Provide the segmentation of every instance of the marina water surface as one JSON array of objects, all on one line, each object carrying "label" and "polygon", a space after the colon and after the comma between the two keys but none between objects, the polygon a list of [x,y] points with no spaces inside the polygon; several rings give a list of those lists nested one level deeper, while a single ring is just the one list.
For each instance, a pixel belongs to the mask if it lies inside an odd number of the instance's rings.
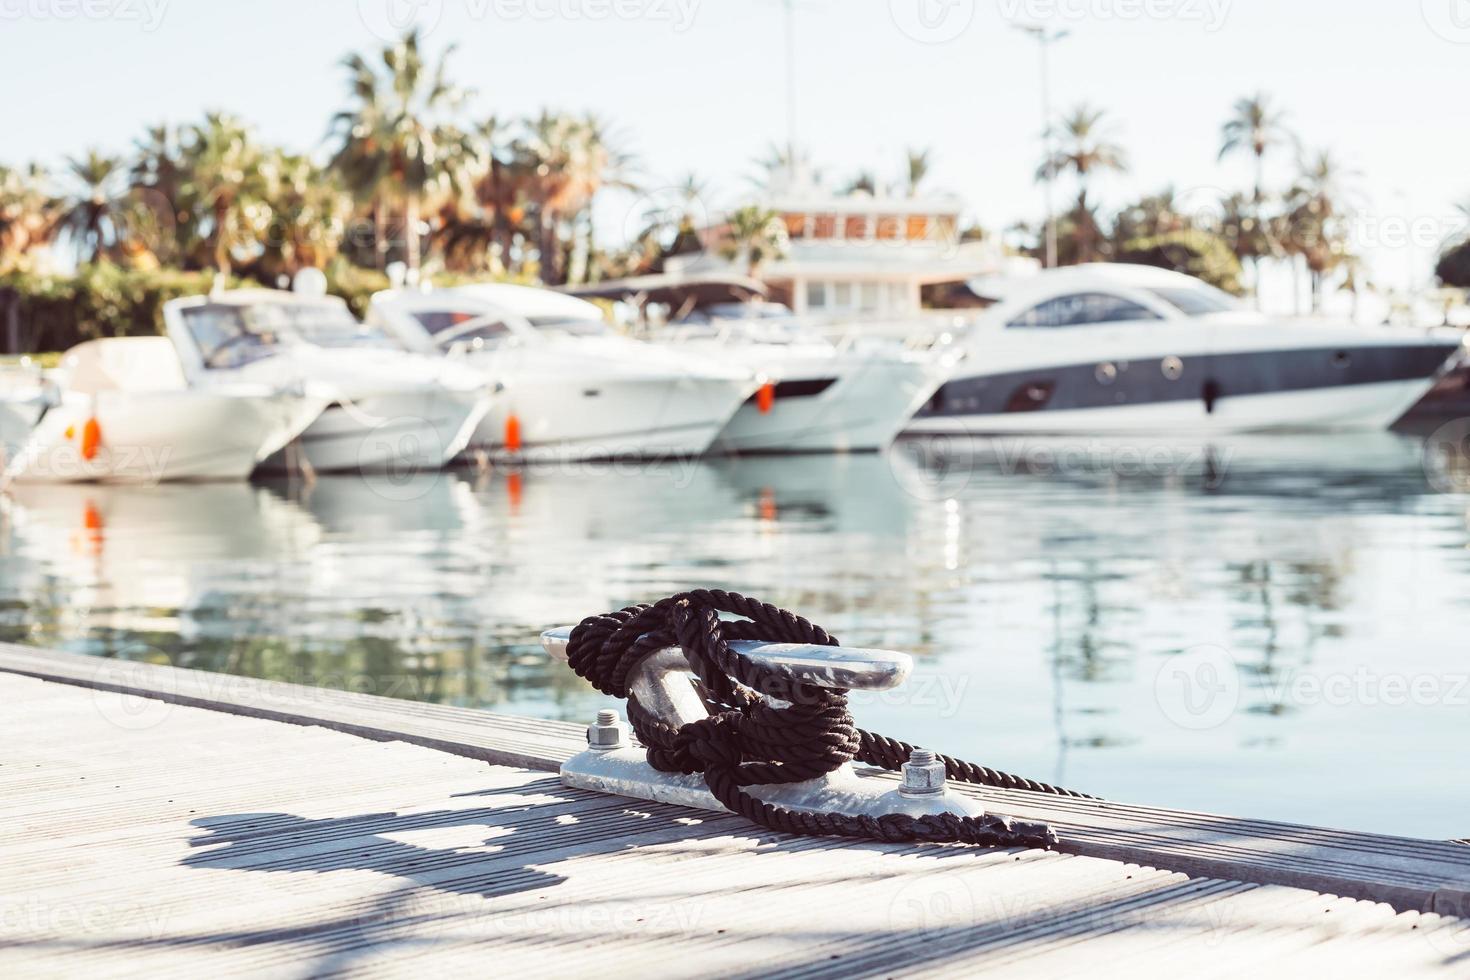
[{"label": "marina water surface", "polygon": [[1247,438],[1213,444],[1114,442],[1093,439],[902,442],[883,455],[784,457],[612,464],[210,485],[17,487],[3,506],[0,640],[558,719],[588,719],[605,701],[539,651],[537,632],[604,610],[694,586],[736,589],[803,612],[851,645],[890,647],[917,655],[916,675],[900,692],[852,698],[860,725],[998,767],[1128,801],[1445,839],[1470,835],[1463,749],[1470,730],[1470,477],[1462,440],[1389,435]]}]

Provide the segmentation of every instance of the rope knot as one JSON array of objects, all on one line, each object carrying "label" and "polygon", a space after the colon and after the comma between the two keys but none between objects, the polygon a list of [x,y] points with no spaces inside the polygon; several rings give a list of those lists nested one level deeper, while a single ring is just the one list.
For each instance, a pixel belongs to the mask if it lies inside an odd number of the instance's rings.
[{"label": "rope knot", "polygon": [[[628,717],[654,768],[671,772],[702,772],[712,794],[729,809],[773,830],[894,841],[952,841],[987,846],[1047,846],[1057,839],[1047,826],[992,816],[973,818],[951,814],[917,817],[901,814],[873,816],[795,811],[760,801],[741,787],[804,781],[832,772],[853,759],[896,772],[908,758],[912,745],[856,728],[848,711],[846,691],[801,683],[785,671],[736,655],[729,644],[736,640],[837,645],[836,637],[792,612],[736,593],[718,590],[693,590],[585,619],[572,632],[567,650],[569,666],[602,692],[628,699]],[[644,657],[677,644],[696,677],[711,715],[675,728],[646,711],[628,689],[628,680]],[[965,782],[1073,796],[1083,795],[940,755],[950,778]]]}]

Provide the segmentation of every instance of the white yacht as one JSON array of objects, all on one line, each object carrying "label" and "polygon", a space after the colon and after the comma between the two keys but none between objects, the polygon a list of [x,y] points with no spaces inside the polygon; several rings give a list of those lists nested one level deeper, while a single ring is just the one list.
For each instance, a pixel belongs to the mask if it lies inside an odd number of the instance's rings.
[{"label": "white yacht", "polygon": [[52,380],[55,390],[5,471],[5,481],[61,483],[82,482],[160,482],[174,480],[244,479],[267,457],[298,437],[322,413],[327,401],[266,383],[230,383],[203,389],[189,387],[174,347],[163,337],[129,337],[91,340],[70,349]]},{"label": "white yacht", "polygon": [[913,434],[1201,432],[1387,428],[1421,397],[1463,348],[1463,334],[1346,326],[1270,317],[1241,309],[1233,297],[1194,278],[1153,267],[1099,264],[1050,270],[1022,279],[974,282],[971,289],[996,301],[975,320],[964,341],[966,356],[905,429]]},{"label": "white yacht", "polygon": [[[29,437],[31,432],[42,417],[60,398],[59,389],[29,357],[24,357],[19,363],[0,366],[0,449],[4,454],[3,460],[10,460]],[[4,469],[4,462],[0,460],[0,470]]]},{"label": "white yacht", "polygon": [[532,460],[698,456],[706,451],[729,419],[762,382],[747,370],[685,352],[675,352],[619,335],[605,322],[597,305],[549,290],[506,284],[481,284],[429,291],[387,291],[374,297],[368,319],[416,351],[449,355],[505,386],[503,396],[473,436],[471,447],[498,454],[515,453]]},{"label": "white yacht", "polygon": [[[294,387],[327,400],[327,407],[299,438],[299,449],[314,471],[375,470],[413,471],[443,467],[461,452],[491,405],[493,389],[475,372],[408,352],[379,329],[358,322],[339,297],[263,289],[242,289],[171,301],[163,308],[167,330],[178,351],[191,386],[204,389],[250,381]],[[263,464],[270,470],[288,465],[289,453],[278,453]]]},{"label": "white yacht", "polygon": [[607,282],[569,290],[579,296],[621,300],[638,309],[655,339],[676,349],[692,350],[766,376],[766,386],[742,406],[717,437],[716,448],[735,453],[768,452],[874,451],[886,447],[946,377],[951,363],[933,352],[908,351],[896,344],[850,336],[836,343],[805,327],[785,305],[764,300],[765,286],[754,280],[729,275],[679,276],[657,275]]}]

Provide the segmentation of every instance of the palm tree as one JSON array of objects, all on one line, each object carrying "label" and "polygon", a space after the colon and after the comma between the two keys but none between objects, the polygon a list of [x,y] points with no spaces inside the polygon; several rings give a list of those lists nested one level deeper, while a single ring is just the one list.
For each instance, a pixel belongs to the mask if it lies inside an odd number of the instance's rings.
[{"label": "palm tree", "polygon": [[842,189],[840,193],[847,194],[864,193],[870,195],[875,194],[877,189],[877,179],[870,170],[859,170]]},{"label": "palm tree", "polygon": [[466,152],[462,158],[459,182],[463,190],[441,204],[438,227],[432,244],[440,253],[447,268],[457,271],[504,273],[526,252],[526,244],[537,237],[531,219],[533,210],[532,191],[535,181],[530,162],[518,156],[520,145],[508,137],[509,126],[493,115],[471,125],[466,136]]},{"label": "palm tree", "polygon": [[66,210],[62,217],[62,228],[75,245],[79,255],[91,262],[98,262],[109,242],[116,244],[118,237],[118,227],[114,220],[115,206],[124,172],[122,158],[107,155],[94,148],[81,157],[67,159],[67,168],[76,189],[67,196]]},{"label": "palm tree", "polygon": [[198,231],[193,215],[183,207],[182,194],[185,175],[179,132],[165,124],[148,127],[143,138],[135,141],[133,159],[129,174],[131,183],[129,196],[121,215],[129,246],[152,255],[156,261],[179,262],[198,246]]},{"label": "palm tree", "polygon": [[19,265],[26,256],[50,244],[57,233],[64,205],[48,192],[49,174],[37,165],[33,164],[24,170],[18,170],[0,165],[0,273],[7,272]]},{"label": "palm tree", "polygon": [[1320,150],[1300,162],[1300,174],[1288,195],[1286,246],[1289,252],[1302,258],[1310,277],[1311,307],[1314,313],[1320,309],[1325,277],[1344,261],[1348,246],[1341,201],[1345,194],[1344,181],[1351,176],[1328,150]]},{"label": "palm tree", "polygon": [[351,211],[350,199],[332,173],[324,171],[307,157],[273,150],[261,162],[261,201],[268,212],[268,232],[261,243],[263,251],[259,264],[266,280],[279,275],[290,277],[306,267],[323,268],[337,254]]},{"label": "palm tree", "polygon": [[932,152],[930,148],[915,149],[911,148],[906,151],[906,183],[907,195],[912,198],[917,195],[918,189],[930,172],[932,165]]},{"label": "palm tree", "polygon": [[590,251],[592,231],[589,209],[597,192],[607,186],[631,187],[632,157],[618,149],[606,123],[596,116],[574,117],[544,111],[527,122],[523,136],[514,143],[513,154],[516,164],[526,176],[528,193],[535,207],[541,280],[549,284],[560,284],[568,280],[563,263],[563,238],[574,237],[574,278],[581,278]]},{"label": "palm tree", "polygon": [[[1253,195],[1254,224],[1264,233],[1270,232],[1264,214],[1264,158],[1273,147],[1296,143],[1285,124],[1285,113],[1274,108],[1268,95],[1259,92],[1252,96],[1241,98],[1235,104],[1231,115],[1222,126],[1219,159],[1241,152],[1250,152],[1254,158],[1255,176]],[[1257,253],[1252,257],[1254,301],[1259,305],[1260,257],[1279,250],[1279,245],[1268,240],[1271,249]]]},{"label": "palm tree", "polygon": [[470,140],[464,133],[442,120],[465,100],[466,92],[447,81],[447,62],[454,49],[451,45],[431,67],[421,54],[416,28],[381,51],[382,72],[360,54],[351,54],[341,62],[348,74],[351,106],[334,116],[332,130],[341,142],[331,162],[357,197],[373,209],[381,263],[383,250],[381,235],[390,210],[397,208],[402,215],[405,237],[405,262],[416,275],[421,263],[420,235],[423,212],[455,193],[463,162],[474,152]]},{"label": "palm tree", "polygon": [[261,200],[263,190],[262,153],[247,125],[232,116],[212,111],[201,123],[184,127],[180,138],[181,174],[179,201],[182,210],[191,214],[201,232],[195,260],[228,275],[240,253],[254,251],[266,229],[270,213]]},{"label": "palm tree", "polygon": [[810,156],[802,150],[794,155],[788,146],[770,143],[762,156],[758,157],[753,161],[759,170],[758,174],[750,178],[753,184],[764,189],[795,183],[799,174],[809,174],[813,182],[820,182],[821,172],[812,168]]},{"label": "palm tree", "polygon": [[1294,144],[1295,140],[1285,126],[1285,113],[1274,109],[1266,93],[1258,93],[1253,96],[1242,98],[1235,103],[1232,116],[1222,125],[1222,143],[1218,158],[1222,160],[1235,153],[1249,151],[1255,159],[1255,176],[1254,199],[1258,211],[1264,200],[1264,157],[1271,148],[1286,144]]},{"label": "palm tree", "polygon": [[1069,171],[1075,175],[1078,185],[1078,198],[1073,210],[1075,233],[1078,237],[1076,253],[1078,262],[1090,261],[1095,255],[1095,243],[1099,236],[1087,196],[1089,179],[1097,173],[1106,171],[1127,172],[1127,156],[1122,146],[1108,138],[1103,111],[1083,104],[1077,107],[1053,128],[1053,137],[1059,148],[1037,168],[1037,181],[1049,180],[1053,175]]},{"label": "palm tree", "polygon": [[786,229],[778,213],[754,205],[739,208],[728,215],[726,231],[720,247],[720,255],[728,261],[745,263],[747,275],[754,278],[765,261],[784,256],[789,246]]}]

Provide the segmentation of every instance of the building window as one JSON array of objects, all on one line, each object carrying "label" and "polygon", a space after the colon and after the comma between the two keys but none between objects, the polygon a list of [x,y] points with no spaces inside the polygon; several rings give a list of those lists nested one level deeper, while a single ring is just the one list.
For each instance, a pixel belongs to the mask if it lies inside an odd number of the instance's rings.
[{"label": "building window", "polygon": [[817,239],[831,239],[836,237],[836,216],[831,214],[818,214],[815,218],[813,232],[813,237]]},{"label": "building window", "polygon": [[928,217],[924,215],[912,215],[907,218],[906,237],[909,241],[924,240],[928,230]]},{"label": "building window", "polygon": [[821,309],[827,306],[827,283],[814,281],[806,284],[806,304],[809,309]]},{"label": "building window", "polygon": [[874,235],[876,239],[891,240],[899,238],[900,218],[895,215],[884,215],[877,218]]},{"label": "building window", "polygon": [[869,218],[865,215],[850,215],[845,218],[843,238],[860,240],[867,238]]},{"label": "building window", "polygon": [[805,234],[807,216],[802,213],[784,213],[782,217],[788,236],[793,239],[801,239]]},{"label": "building window", "polygon": [[860,284],[860,295],[859,308],[865,312],[871,312],[879,310],[879,284],[875,282],[865,282]]},{"label": "building window", "polygon": [[897,312],[905,311],[909,305],[909,288],[904,282],[888,283],[888,309]]},{"label": "building window", "polygon": [[847,282],[836,282],[834,286],[832,307],[842,310],[850,309],[852,305],[852,295],[851,284]]}]

